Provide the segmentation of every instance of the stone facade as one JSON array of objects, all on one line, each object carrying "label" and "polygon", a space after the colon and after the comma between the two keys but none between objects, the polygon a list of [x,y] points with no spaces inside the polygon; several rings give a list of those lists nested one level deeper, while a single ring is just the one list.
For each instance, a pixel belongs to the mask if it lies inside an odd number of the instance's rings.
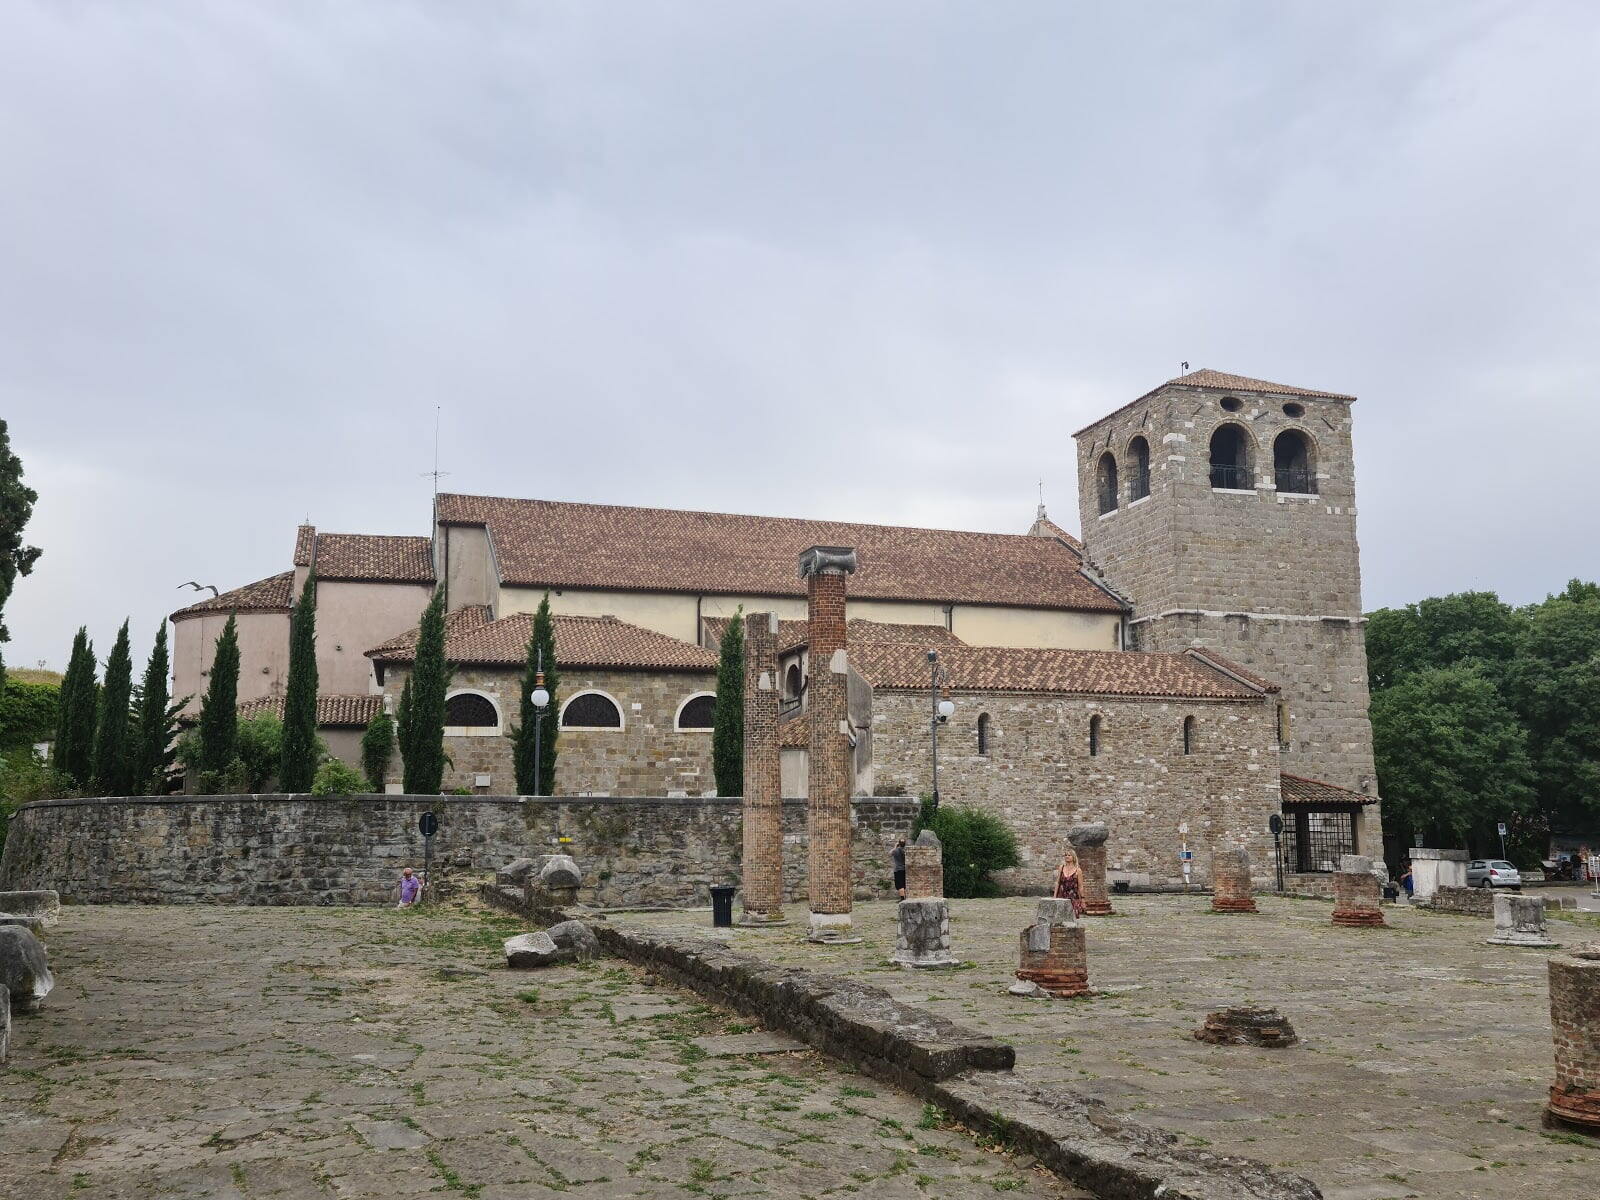
[{"label": "stone facade", "polygon": [[[555,703],[561,707],[581,692],[600,691],[611,697],[622,711],[622,729],[562,729],[559,735],[555,793],[562,796],[710,796],[716,794],[710,730],[676,730],[678,710],[693,695],[715,691],[713,673],[669,671],[577,670],[561,673]],[[477,691],[492,700],[501,717],[497,731],[466,734],[447,732],[444,741],[448,761],[442,786],[448,791],[464,788],[479,794],[507,794],[516,788],[512,745],[506,734],[519,720],[521,671],[498,668],[454,666],[448,692]],[[383,689],[396,711],[410,665],[386,667]],[[402,781],[402,766],[396,754],[387,781],[393,787]],[[486,786],[476,783],[479,774],[490,777]]]},{"label": "stone facade", "polygon": [[[738,879],[741,841],[741,801],[737,798],[356,797],[330,798],[281,795],[42,801],[24,806],[12,816],[0,872],[0,888],[51,888],[67,903],[183,903],[341,905],[392,903],[401,867],[424,861],[417,816],[429,807],[440,815],[432,854],[436,872],[486,872],[519,857],[536,857],[548,851],[557,833],[573,839],[567,848],[583,869],[579,900],[602,907],[704,904],[709,886]],[[898,838],[907,837],[916,813],[915,801],[861,798],[854,803],[851,889],[862,898],[893,896],[889,852]],[[805,804],[791,800],[783,808],[785,842],[792,848],[785,876],[787,900],[804,900]]]},{"label": "stone facade", "polygon": [[[1200,646],[1214,649],[1281,686],[1286,712],[1282,770],[1370,794],[1375,789],[1362,618],[1349,399],[1197,387],[1171,383],[1104,418],[1077,434],[1081,525],[1088,558],[1133,605],[1129,648],[1158,651]],[[1210,449],[1213,433],[1222,425],[1236,426],[1244,438],[1249,466],[1225,488],[1212,487]],[[1308,478],[1282,479],[1293,491],[1280,490],[1274,470],[1274,442],[1288,430],[1309,440]],[[1109,451],[1118,462],[1118,506],[1102,514],[1097,485],[1102,457]],[[1365,808],[1357,846],[1363,853],[1382,854],[1379,806]],[[1148,444],[1148,495],[1136,499],[1133,447],[1136,437]]]},{"label": "stone facade", "polygon": [[[1003,889],[1020,894],[1049,892],[1069,828],[1085,821],[1103,823],[1110,828],[1107,866],[1111,877],[1158,883],[1181,883],[1179,824],[1187,821],[1197,883],[1209,879],[1211,850],[1243,846],[1264,873],[1273,861],[1268,819],[1280,806],[1275,714],[1270,701],[1170,701],[1002,692],[956,692],[956,712],[940,734],[940,784],[943,803],[981,807],[1001,818],[1017,833],[1022,867],[998,877]],[[897,789],[913,797],[929,789],[927,695],[878,689],[873,698],[876,790]],[[1090,754],[1088,723],[1095,714],[1102,718],[1099,754]],[[981,714],[989,717],[988,754],[978,754],[977,724]],[[1184,755],[1182,731],[1185,716],[1195,717],[1192,752]]]}]

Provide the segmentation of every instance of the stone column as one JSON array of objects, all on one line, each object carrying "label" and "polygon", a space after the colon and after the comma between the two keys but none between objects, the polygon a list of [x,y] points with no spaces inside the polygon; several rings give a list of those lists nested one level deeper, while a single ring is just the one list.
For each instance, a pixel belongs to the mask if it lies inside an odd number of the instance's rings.
[{"label": "stone column", "polygon": [[925,829],[905,848],[907,900],[930,898],[943,897],[942,846],[936,834],[930,829]]},{"label": "stone column", "polygon": [[1020,940],[1020,964],[1015,976],[1025,983],[1033,983],[1055,996],[1065,998],[1084,994],[1088,991],[1085,932],[1082,924],[1075,918],[1071,900],[1043,899],[1038,902],[1035,923],[1022,932]]},{"label": "stone column", "polygon": [[742,807],[742,926],[772,926],[786,923],[782,908],[783,876],[781,772],[778,736],[779,694],[776,654],[778,620],[775,612],[753,613],[745,617],[744,725]]},{"label": "stone column", "polygon": [[809,678],[806,700],[809,726],[808,801],[808,858],[809,940],[820,942],[859,941],[852,934],[851,805],[853,770],[848,718],[848,670],[846,648],[846,575],[854,572],[858,563],[854,549],[816,546],[800,554],[800,577],[807,582]]},{"label": "stone column", "polygon": [[921,968],[953,967],[957,963],[951,952],[950,928],[948,902],[941,897],[902,900],[898,906],[898,936],[896,949],[890,960],[902,966]]},{"label": "stone column", "polygon": [[1545,1119],[1547,1125],[1570,1128],[1592,1136],[1600,1135],[1600,943],[1593,943],[1566,954],[1553,955],[1548,962],[1549,991],[1555,1056],[1555,1081],[1550,1090]]},{"label": "stone column", "polygon": [[1362,855],[1342,855],[1339,868],[1333,877],[1335,904],[1331,922],[1336,925],[1356,927],[1372,927],[1386,925],[1380,907],[1381,890],[1378,879],[1372,870],[1372,859]]},{"label": "stone column", "polygon": [[1548,937],[1544,902],[1541,898],[1496,892],[1493,896],[1494,934],[1489,940],[1489,944],[1550,948],[1558,944]]},{"label": "stone column", "polygon": [[1228,913],[1253,913],[1258,911],[1253,895],[1248,852],[1242,849],[1225,849],[1214,852],[1211,869],[1213,895],[1212,911]]},{"label": "stone column", "polygon": [[1109,915],[1113,912],[1109,899],[1106,875],[1106,844],[1109,829],[1103,824],[1080,824],[1069,829],[1067,836],[1077,855],[1082,875],[1081,889],[1085,915]]}]

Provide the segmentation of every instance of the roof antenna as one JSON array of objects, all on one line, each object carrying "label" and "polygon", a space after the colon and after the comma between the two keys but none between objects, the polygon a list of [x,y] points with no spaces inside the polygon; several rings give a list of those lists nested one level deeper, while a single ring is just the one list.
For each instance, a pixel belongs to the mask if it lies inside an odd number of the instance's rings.
[{"label": "roof antenna", "polygon": [[1043,497],[1043,482],[1041,477],[1038,482],[1039,500],[1036,519],[1041,520],[1047,519],[1046,509]]},{"label": "roof antenna", "polygon": [[441,477],[450,473],[439,469],[440,417],[440,406],[436,406],[433,471],[421,473],[423,477],[433,477],[433,492],[436,508],[439,491],[438,484]]}]

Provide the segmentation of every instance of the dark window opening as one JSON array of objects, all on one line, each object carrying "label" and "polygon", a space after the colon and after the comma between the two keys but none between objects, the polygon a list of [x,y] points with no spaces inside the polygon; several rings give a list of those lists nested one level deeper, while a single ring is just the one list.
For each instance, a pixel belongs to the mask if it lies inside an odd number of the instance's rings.
[{"label": "dark window opening", "polygon": [[1210,444],[1210,483],[1212,488],[1246,490],[1253,489],[1249,449],[1249,436],[1239,425],[1226,424],[1219,427],[1212,436]]},{"label": "dark window opening", "polygon": [[1292,418],[1299,418],[1303,416],[1305,412],[1304,406],[1298,403],[1292,402],[1283,404],[1282,409],[1283,413]]},{"label": "dark window opening", "polygon": [[796,699],[800,697],[803,689],[801,670],[799,663],[792,663],[787,670],[785,677],[785,697],[789,699]]},{"label": "dark window opening", "polygon": [[1129,491],[1130,500],[1136,500],[1150,495],[1150,453],[1148,443],[1144,437],[1136,436],[1129,445],[1130,468]]},{"label": "dark window opening", "polygon": [[569,702],[563,714],[562,724],[563,728],[620,728],[622,724],[621,712],[610,698],[598,693],[584,693]]},{"label": "dark window opening", "polygon": [[991,751],[990,739],[991,735],[991,720],[989,714],[984,713],[979,716],[977,724],[977,734],[978,754],[987,756]]},{"label": "dark window opening", "polygon": [[1118,480],[1116,459],[1108,450],[1100,458],[1097,470],[1097,489],[1100,513],[1104,514],[1115,510],[1118,506]]},{"label": "dark window opening", "polygon": [[1290,725],[1289,711],[1287,703],[1280,702],[1277,707],[1277,738],[1281,750],[1288,750]]},{"label": "dark window opening", "polygon": [[1089,755],[1098,756],[1101,751],[1102,718],[1098,715],[1091,717],[1089,725]]},{"label": "dark window opening", "polygon": [[1290,809],[1284,812],[1283,861],[1288,869],[1297,873],[1329,873],[1337,871],[1342,855],[1356,853],[1355,825],[1357,810],[1355,806],[1333,810]]},{"label": "dark window opening", "polygon": [[1303,494],[1315,494],[1318,490],[1313,468],[1309,442],[1304,434],[1296,430],[1286,430],[1278,435],[1274,443],[1274,466],[1275,484],[1278,491]]},{"label": "dark window opening", "polygon": [[678,724],[680,729],[689,730],[709,730],[713,728],[715,703],[715,695],[700,695],[689,700],[680,711]]},{"label": "dark window opening", "polygon": [[1196,726],[1196,719],[1192,716],[1186,716],[1182,723],[1182,739],[1183,755],[1189,755],[1193,753],[1194,741]]},{"label": "dark window opening", "polygon": [[1219,403],[1224,410],[1230,412],[1237,412],[1241,410],[1243,406],[1243,402],[1236,397],[1223,397]]},{"label": "dark window opening", "polygon": [[498,715],[492,702],[484,696],[473,693],[461,693],[447,698],[444,725],[455,727],[497,727],[499,723]]}]

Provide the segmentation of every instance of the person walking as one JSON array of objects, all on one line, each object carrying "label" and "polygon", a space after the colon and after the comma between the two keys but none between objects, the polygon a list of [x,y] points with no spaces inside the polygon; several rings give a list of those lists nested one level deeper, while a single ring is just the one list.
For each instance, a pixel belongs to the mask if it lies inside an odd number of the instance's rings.
[{"label": "person walking", "polygon": [[1071,901],[1075,917],[1081,917],[1084,911],[1084,904],[1082,898],[1082,872],[1075,850],[1069,846],[1064,851],[1058,871],[1053,894],[1056,899],[1067,899]]},{"label": "person walking", "polygon": [[904,839],[900,839],[895,844],[891,853],[894,886],[898,899],[902,900],[906,899],[906,868],[905,851],[906,843]]}]

